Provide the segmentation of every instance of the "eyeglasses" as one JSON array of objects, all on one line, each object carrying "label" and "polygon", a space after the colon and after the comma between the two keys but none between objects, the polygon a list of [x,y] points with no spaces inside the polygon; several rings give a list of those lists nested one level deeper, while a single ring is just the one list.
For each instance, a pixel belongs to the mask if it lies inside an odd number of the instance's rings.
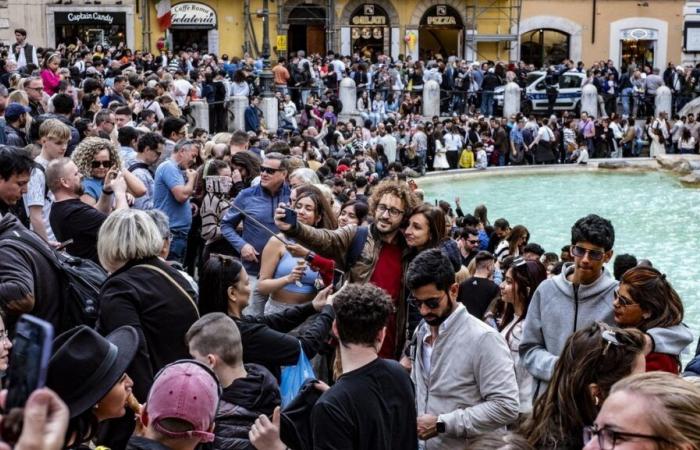
[{"label": "eyeglasses", "polygon": [[418,300],[412,295],[409,296],[408,299],[416,308],[420,310],[423,305],[427,306],[430,309],[436,309],[440,304],[446,294],[445,292],[442,296],[423,300]]},{"label": "eyeglasses", "polygon": [[619,289],[617,289],[613,291],[614,297],[614,301],[615,301],[622,307],[627,307],[639,304],[630,299],[626,297],[619,294]]},{"label": "eyeglasses", "polygon": [[261,173],[264,173],[272,175],[282,170],[283,169],[277,168],[268,167],[264,166],[261,166],[260,169]]},{"label": "eyeglasses", "polygon": [[588,444],[596,435],[598,440],[598,445],[601,450],[613,450],[620,438],[626,439],[642,439],[651,440],[655,442],[660,442],[669,443],[669,441],[662,437],[650,435],[623,432],[604,427],[599,429],[596,425],[583,427],[583,445]]},{"label": "eyeglasses", "polygon": [[605,253],[604,251],[589,249],[576,245],[572,246],[570,251],[572,256],[582,258],[587,254],[592,260],[599,261],[603,260]]},{"label": "eyeglasses", "polygon": [[42,86],[34,87],[28,86],[30,87],[26,87],[25,89],[36,90],[42,90],[45,88]]},{"label": "eyeglasses", "polygon": [[477,239],[475,240],[471,240],[469,239],[466,241],[470,244],[475,245],[477,245],[481,242]]},{"label": "eyeglasses", "polygon": [[113,165],[111,160],[103,161],[101,161],[93,160],[91,165],[93,169],[96,169],[101,167],[105,168],[109,168]]},{"label": "eyeglasses", "polygon": [[384,214],[384,213],[388,211],[390,216],[390,217],[395,218],[402,216],[405,212],[405,211],[392,207],[388,207],[387,205],[383,204],[378,204],[376,207],[376,211],[380,216]]}]

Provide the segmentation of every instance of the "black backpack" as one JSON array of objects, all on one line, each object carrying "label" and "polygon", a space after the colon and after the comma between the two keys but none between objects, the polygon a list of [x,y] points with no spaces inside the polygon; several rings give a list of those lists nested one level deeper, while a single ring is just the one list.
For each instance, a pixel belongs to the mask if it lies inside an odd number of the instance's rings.
[{"label": "black backpack", "polygon": [[57,334],[79,325],[86,325],[92,328],[96,326],[99,308],[99,296],[100,290],[107,277],[106,272],[98,265],[90,260],[74,257],[64,253],[56,251],[45,245],[40,245],[35,238],[27,235],[28,231],[19,232],[15,231],[4,239],[19,242],[31,248],[42,255],[57,269],[61,279],[61,286],[63,305],[61,316],[60,327]]}]

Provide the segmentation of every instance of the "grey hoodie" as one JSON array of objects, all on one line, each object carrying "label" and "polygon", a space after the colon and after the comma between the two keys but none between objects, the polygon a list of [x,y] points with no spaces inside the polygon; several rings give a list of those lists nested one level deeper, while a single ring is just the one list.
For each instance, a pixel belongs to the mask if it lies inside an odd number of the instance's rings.
[{"label": "grey hoodie", "polygon": [[[560,275],[542,282],[534,294],[528,310],[523,330],[523,336],[519,347],[520,361],[533,376],[535,383],[533,393],[535,398],[543,393],[553,373],[555,365],[568,337],[576,331],[585,328],[597,320],[615,326],[613,309],[614,291],[619,284],[605,271],[594,283],[579,286],[576,303],[573,283],[566,278],[574,271],[574,264],[566,264]],[[675,327],[651,329],[647,331],[654,341],[654,351],[676,355],[680,354],[686,346],[692,342],[692,334],[684,324]]]}]

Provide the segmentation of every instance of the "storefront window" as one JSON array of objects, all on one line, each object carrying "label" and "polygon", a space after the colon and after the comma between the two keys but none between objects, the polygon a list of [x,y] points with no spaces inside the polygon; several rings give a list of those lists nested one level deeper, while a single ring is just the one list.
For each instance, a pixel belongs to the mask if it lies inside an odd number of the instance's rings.
[{"label": "storefront window", "polygon": [[389,20],[388,15],[383,8],[375,4],[364,4],[356,9],[350,17],[352,49],[353,53],[358,53],[362,56],[371,58],[373,62],[376,61],[376,56],[380,53],[384,53],[389,46],[390,35],[389,30]]},{"label": "storefront window", "polygon": [[419,36],[419,57],[424,60],[432,59],[434,55],[441,54],[444,60],[451,56],[461,56],[462,51],[463,29],[463,25],[460,14],[453,8],[447,5],[437,5],[428,9],[422,17],[421,22]]},{"label": "storefront window", "polygon": [[570,35],[561,31],[552,29],[539,29],[524,33],[521,37],[521,59],[528,64],[533,64],[536,68],[540,68],[546,65],[559,64],[565,59],[569,58],[570,44]]},{"label": "storefront window", "polygon": [[654,68],[654,57],[656,42],[656,40],[623,40],[621,47],[622,56],[621,59],[622,63],[621,66],[624,70],[632,63],[636,64],[639,67],[648,66]]},{"label": "storefront window", "polygon": [[98,44],[105,46],[118,46],[120,42],[126,44],[126,13],[120,12],[55,12],[54,16],[55,28],[55,44],[63,43],[67,45],[75,44],[79,41],[86,44],[91,48]]}]

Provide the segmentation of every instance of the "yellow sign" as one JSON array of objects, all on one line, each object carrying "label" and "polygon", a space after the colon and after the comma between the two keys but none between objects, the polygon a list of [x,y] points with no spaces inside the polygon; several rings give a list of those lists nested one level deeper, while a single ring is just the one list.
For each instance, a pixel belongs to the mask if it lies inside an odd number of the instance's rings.
[{"label": "yellow sign", "polygon": [[287,36],[285,35],[278,35],[277,38],[277,44],[276,42],[277,51],[287,51]]}]

